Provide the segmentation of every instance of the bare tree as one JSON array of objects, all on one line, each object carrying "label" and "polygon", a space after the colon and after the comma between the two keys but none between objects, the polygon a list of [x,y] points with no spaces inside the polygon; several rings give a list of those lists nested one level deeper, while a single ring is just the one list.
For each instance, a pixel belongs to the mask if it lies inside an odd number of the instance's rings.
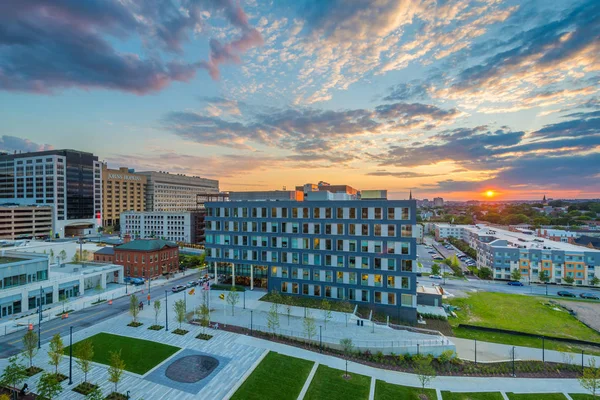
[{"label": "bare tree", "polygon": [[134,294],[131,294],[130,298],[129,309],[129,313],[131,314],[132,318],[132,323],[136,323],[137,322],[137,318],[139,314],[140,310],[139,309],[139,301],[138,297]]},{"label": "bare tree", "polygon": [[153,304],[153,306],[155,314],[155,325],[158,325],[158,318],[161,308],[161,304],[160,300],[155,300]]},{"label": "bare tree", "polygon": [[232,312],[232,316],[234,316],[234,308],[237,303],[239,303],[239,293],[237,293],[237,289],[234,287],[232,287],[226,298],[227,302],[227,303],[231,305]]}]

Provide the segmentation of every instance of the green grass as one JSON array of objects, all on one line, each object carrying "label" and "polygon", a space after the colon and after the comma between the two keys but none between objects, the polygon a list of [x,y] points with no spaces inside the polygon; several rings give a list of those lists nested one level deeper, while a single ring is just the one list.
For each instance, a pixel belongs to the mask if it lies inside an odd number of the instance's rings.
[{"label": "green grass", "polygon": [[[92,361],[106,365],[110,365],[110,351],[117,351],[121,348],[121,358],[125,361],[125,370],[139,374],[144,374],[178,351],[178,347],[171,346],[155,342],[105,333],[99,333],[86,339],[87,340],[92,340],[94,349],[94,356]],[[65,354],[69,355],[69,345],[65,349]],[[73,353],[76,354],[77,343],[75,343]]]},{"label": "green grass", "polygon": [[582,323],[565,311],[556,311],[547,305],[547,299],[522,295],[484,292],[470,294],[467,298],[460,298],[452,299],[449,303],[455,306],[459,306],[462,310],[457,312],[458,318],[450,320],[453,327],[461,323],[487,327],[512,330],[539,335],[545,335],[596,342],[600,342],[600,334]]},{"label": "green grass", "polygon": [[[375,400],[396,400],[400,399],[405,400],[420,400],[419,395],[421,392],[420,388],[402,386],[388,383],[377,379],[375,387]],[[430,400],[434,400],[437,399],[435,390],[431,389],[425,389],[425,393]]]},{"label": "green grass", "polygon": [[306,400],[320,400],[324,399],[331,400],[353,400],[357,399],[366,400],[369,396],[371,378],[366,376],[353,373],[351,374],[351,379],[347,380],[343,378],[344,371],[327,367],[323,365],[319,365],[308,390],[305,397]]},{"label": "green grass", "polygon": [[231,400],[249,399],[266,400],[288,399],[292,400],[297,398],[308,376],[313,365],[313,362],[283,355],[274,352],[270,352],[257,367],[236,392]]},{"label": "green grass", "polygon": [[467,392],[462,393],[454,392],[442,391],[442,396],[443,400],[504,400],[500,392],[487,392],[465,393]]},{"label": "green grass", "polygon": [[599,398],[598,396],[594,397],[590,394],[569,394],[572,399],[575,400],[598,400]]},{"label": "green grass", "polygon": [[506,393],[507,397],[511,400],[566,400],[566,397],[561,393],[546,393],[524,394]]},{"label": "green grass", "polygon": [[245,287],[241,286],[236,286],[221,284],[214,284],[209,288],[212,290],[231,291],[234,287],[236,292],[244,292],[246,291]]}]

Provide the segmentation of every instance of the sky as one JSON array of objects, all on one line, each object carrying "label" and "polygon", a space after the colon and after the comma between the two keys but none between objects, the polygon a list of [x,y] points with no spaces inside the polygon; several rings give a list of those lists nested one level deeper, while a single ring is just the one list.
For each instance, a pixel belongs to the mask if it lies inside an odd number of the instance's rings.
[{"label": "sky", "polygon": [[485,199],[491,190],[495,199],[600,198],[600,2],[596,0],[513,1],[487,0],[276,0],[5,0],[0,3],[0,150],[11,152],[66,148],[92,152],[111,167],[166,171],[219,179],[222,191],[269,190],[322,181],[365,189],[387,189],[391,198],[406,199],[411,189],[415,198],[443,197],[449,200]]}]

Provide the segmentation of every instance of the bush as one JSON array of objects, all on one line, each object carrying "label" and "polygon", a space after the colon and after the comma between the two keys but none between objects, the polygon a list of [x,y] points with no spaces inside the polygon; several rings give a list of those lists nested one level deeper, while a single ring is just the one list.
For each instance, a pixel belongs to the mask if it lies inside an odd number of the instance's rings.
[{"label": "bush", "polygon": [[454,358],[457,356],[453,350],[446,350],[442,352],[442,354],[438,357],[438,361],[443,364],[445,364],[449,362]]}]

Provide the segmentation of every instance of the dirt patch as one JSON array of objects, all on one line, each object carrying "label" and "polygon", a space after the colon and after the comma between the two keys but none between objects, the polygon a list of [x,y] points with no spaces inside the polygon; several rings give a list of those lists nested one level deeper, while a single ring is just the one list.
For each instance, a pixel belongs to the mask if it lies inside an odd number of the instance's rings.
[{"label": "dirt patch", "polygon": [[600,303],[584,302],[573,301],[559,300],[558,303],[567,308],[572,310],[576,312],[576,317],[582,322],[596,331],[600,332]]}]

